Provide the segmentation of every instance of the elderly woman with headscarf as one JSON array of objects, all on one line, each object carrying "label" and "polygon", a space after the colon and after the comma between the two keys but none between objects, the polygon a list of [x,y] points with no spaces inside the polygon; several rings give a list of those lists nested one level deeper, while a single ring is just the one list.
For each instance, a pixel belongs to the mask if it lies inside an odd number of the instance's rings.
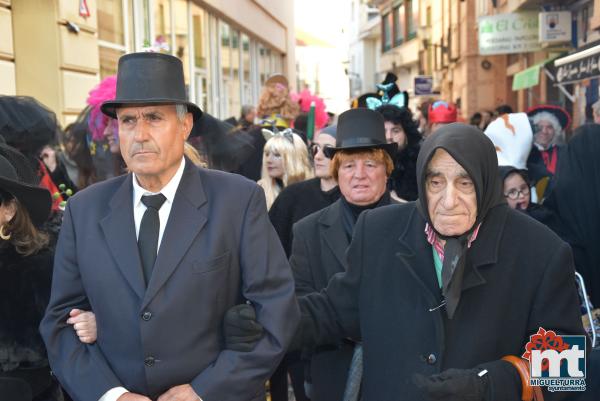
[{"label": "elderly woman with headscarf", "polygon": [[[517,369],[527,344],[540,327],[561,334],[583,335],[571,251],[552,231],[507,206],[501,192],[494,144],[478,129],[458,122],[441,128],[423,142],[417,165],[419,197],[417,202],[379,208],[363,212],[356,223],[352,242],[346,256],[348,270],[333,277],[325,290],[299,298],[303,318],[294,343],[306,346],[330,343],[341,338],[362,338],[364,350],[363,399],[380,401],[417,400],[517,400],[530,395],[531,388],[521,386],[527,382],[527,368]],[[553,393],[550,397],[561,398],[569,393]]]},{"label": "elderly woman with headscarf", "polygon": [[[565,133],[571,122],[571,118],[568,112],[561,107],[550,105],[541,105],[529,109],[527,113],[534,129],[534,137],[533,146],[527,162],[530,177],[535,185],[542,180],[542,182],[539,186],[540,200],[542,200],[551,192],[554,185],[554,176],[556,172],[564,151]],[[543,180],[547,180],[546,184]]]}]

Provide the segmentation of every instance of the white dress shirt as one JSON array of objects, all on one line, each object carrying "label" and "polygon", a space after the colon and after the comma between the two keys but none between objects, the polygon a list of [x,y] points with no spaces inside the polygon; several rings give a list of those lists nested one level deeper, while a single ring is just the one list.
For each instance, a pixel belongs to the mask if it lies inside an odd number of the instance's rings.
[{"label": "white dress shirt", "polygon": [[[141,187],[138,182],[135,173],[132,178],[133,188],[133,210],[135,226],[136,240],[139,236],[139,231],[143,215],[147,208],[141,201],[142,196],[147,195],[155,195],[162,192],[166,199],[159,211],[159,217],[160,221],[157,253],[159,251],[163,235],[171,210],[176,192],[183,174],[185,166],[185,159],[182,158],[181,164],[173,177],[159,192],[153,193]],[[98,401],[117,401],[120,396],[129,391],[123,387],[118,387],[108,390]]]}]

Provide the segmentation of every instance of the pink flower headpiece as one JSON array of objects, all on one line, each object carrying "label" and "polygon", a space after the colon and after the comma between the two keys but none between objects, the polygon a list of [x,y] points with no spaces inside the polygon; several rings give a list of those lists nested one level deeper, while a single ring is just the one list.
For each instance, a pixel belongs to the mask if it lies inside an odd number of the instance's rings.
[{"label": "pink flower headpiece", "polygon": [[90,107],[90,112],[88,120],[88,126],[92,135],[92,139],[96,141],[102,141],[104,138],[104,131],[109,124],[114,124],[114,128],[116,133],[117,126],[114,120],[103,114],[100,108],[103,102],[116,99],[116,88],[117,76],[109,76],[100,82],[95,88],[90,91],[86,102]]},{"label": "pink flower headpiece", "polygon": [[307,113],[309,112],[311,103],[313,100],[315,103],[315,126],[316,130],[323,128],[328,121],[329,117],[326,111],[326,106],[322,98],[312,94],[308,89],[305,89],[299,93],[291,93],[290,95],[292,100],[298,103],[302,112]]}]

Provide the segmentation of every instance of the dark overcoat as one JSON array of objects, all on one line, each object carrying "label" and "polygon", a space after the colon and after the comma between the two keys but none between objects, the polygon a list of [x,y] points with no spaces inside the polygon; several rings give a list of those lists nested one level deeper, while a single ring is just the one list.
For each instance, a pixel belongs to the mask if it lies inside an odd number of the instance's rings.
[{"label": "dark overcoat", "polygon": [[[290,260],[295,282],[297,296],[301,296],[322,290],[327,287],[330,278],[337,273],[345,271],[345,253],[350,242],[344,230],[341,213],[342,202],[340,198],[331,205],[300,220],[293,227],[293,233],[292,252]],[[311,389],[311,401],[341,401],[347,381],[348,371],[353,354],[354,346],[351,342],[336,339],[327,344],[323,344],[311,351],[310,365]]]},{"label": "dark overcoat", "polygon": [[[299,336],[304,344],[323,343],[349,336],[362,337],[364,352],[363,400],[368,401],[414,401],[423,399],[411,379],[414,372],[429,375],[451,368],[468,369],[481,365],[488,368],[493,384],[494,400],[511,401],[520,399],[520,387],[515,374],[498,360],[506,355],[521,355],[530,335],[535,334],[540,326],[564,334],[583,334],[574,275],[573,261],[569,246],[543,225],[503,204],[490,210],[467,256],[461,299],[453,319],[449,320],[443,307],[438,307],[442,298],[435,274],[431,244],[426,241],[424,220],[413,202],[402,205],[391,205],[362,213],[355,228],[353,240],[347,253],[348,271],[335,276],[321,293],[300,298],[302,317]],[[569,393],[554,393],[554,397],[568,397]]]},{"label": "dark overcoat", "polygon": [[[344,229],[342,214],[342,200],[340,199],[329,206],[304,218],[294,225],[292,253],[290,260],[294,277],[297,296],[302,296],[325,289],[329,281],[335,274],[346,271],[346,262],[345,255],[350,241]],[[338,340],[326,344],[322,344],[314,349],[310,361],[310,369],[312,384],[311,391],[312,401],[329,401],[342,400],[347,381],[348,373],[354,349],[355,341],[348,339]]]},{"label": "dark overcoat", "polygon": [[[109,389],[120,386],[154,399],[173,386],[189,383],[203,400],[235,401],[259,399],[264,393],[264,384],[281,359],[297,325],[298,310],[290,268],[276,234],[269,221],[263,190],[255,184],[237,175],[197,168],[186,159],[186,166],[177,190],[149,284],[145,287],[134,227],[132,175],[123,176],[91,186],[72,197],[67,206],[56,252],[50,303],[40,327],[52,368],[70,395],[77,401],[97,400]],[[245,299],[251,301],[257,311],[257,320],[265,329],[265,334],[252,351],[247,353],[223,350],[222,320],[225,312]],[[92,309],[97,317],[98,338],[94,346],[80,343],[72,327],[65,323],[71,308]]]}]

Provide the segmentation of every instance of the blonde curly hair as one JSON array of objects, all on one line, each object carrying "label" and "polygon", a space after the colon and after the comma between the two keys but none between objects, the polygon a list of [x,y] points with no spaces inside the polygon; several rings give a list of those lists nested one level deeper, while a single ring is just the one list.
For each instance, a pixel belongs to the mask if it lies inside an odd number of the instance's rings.
[{"label": "blonde curly hair", "polygon": [[264,87],[260,96],[256,114],[262,117],[274,115],[279,115],[289,123],[293,121],[298,115],[300,111],[299,105],[291,99],[288,87],[280,83],[270,83]]},{"label": "blonde curly hair", "polygon": [[[314,177],[314,173],[309,159],[307,146],[297,134],[292,134],[293,142],[282,135],[276,135],[270,138],[264,146],[261,179],[257,182],[264,190],[267,203],[268,210],[281,191],[281,190],[291,184],[309,179]],[[267,165],[267,153],[272,153],[279,154],[282,159],[282,164],[284,173],[281,179],[283,186],[279,186],[275,179],[269,176]]]}]

